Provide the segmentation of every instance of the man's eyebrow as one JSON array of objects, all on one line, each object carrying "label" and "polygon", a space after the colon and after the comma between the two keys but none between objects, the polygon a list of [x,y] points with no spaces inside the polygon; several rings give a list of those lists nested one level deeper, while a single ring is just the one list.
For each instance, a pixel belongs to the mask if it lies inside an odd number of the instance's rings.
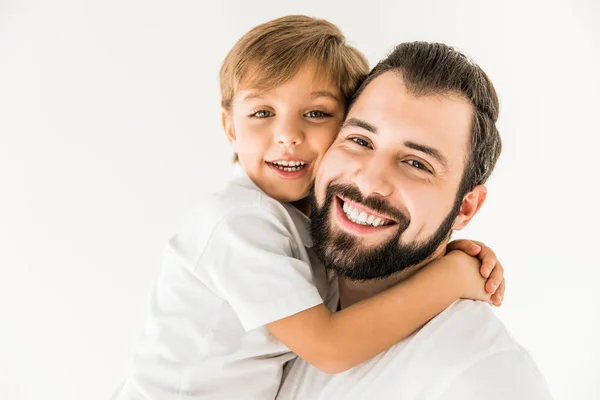
[{"label": "man's eyebrow", "polygon": [[436,159],[436,160],[446,168],[448,167],[448,161],[439,150],[429,146],[420,144],[410,141],[404,141],[404,145],[410,148],[421,152],[429,155]]},{"label": "man's eyebrow", "polygon": [[377,130],[374,126],[363,120],[355,118],[348,118],[343,124],[341,128],[342,129],[349,127],[357,127],[365,130],[374,134],[377,134]]}]

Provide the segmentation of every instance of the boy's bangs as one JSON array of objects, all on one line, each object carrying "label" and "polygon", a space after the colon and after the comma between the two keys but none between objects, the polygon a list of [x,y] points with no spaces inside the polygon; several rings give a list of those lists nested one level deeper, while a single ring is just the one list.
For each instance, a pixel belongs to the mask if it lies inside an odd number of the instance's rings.
[{"label": "boy's bangs", "polygon": [[295,76],[302,67],[308,64],[313,64],[315,68],[315,81],[327,83],[339,89],[341,81],[336,63],[329,57],[317,57],[312,55],[309,57],[296,57],[278,62],[266,59],[258,59],[249,61],[245,66],[241,66],[238,76],[240,77],[235,86],[235,92],[241,88],[255,88],[259,90],[267,91],[284,84]]}]

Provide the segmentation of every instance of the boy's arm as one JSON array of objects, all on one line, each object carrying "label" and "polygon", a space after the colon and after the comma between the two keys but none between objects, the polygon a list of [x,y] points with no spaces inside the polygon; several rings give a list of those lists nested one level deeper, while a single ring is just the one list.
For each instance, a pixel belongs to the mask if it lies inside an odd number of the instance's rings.
[{"label": "boy's arm", "polygon": [[490,295],[484,290],[485,280],[478,272],[480,261],[460,251],[452,251],[445,256],[429,264],[412,277],[377,295],[355,304],[336,313],[332,313],[322,304],[277,321],[267,324],[268,330],[301,358],[325,372],[334,374],[345,371],[367,360],[384,351],[408,336],[459,298],[464,297],[475,298],[488,301]]}]

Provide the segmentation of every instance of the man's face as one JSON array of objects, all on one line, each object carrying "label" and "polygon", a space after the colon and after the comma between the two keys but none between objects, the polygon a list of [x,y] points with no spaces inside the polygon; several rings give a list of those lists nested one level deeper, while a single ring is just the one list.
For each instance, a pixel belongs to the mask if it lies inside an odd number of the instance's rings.
[{"label": "man's face", "polygon": [[464,170],[472,119],[472,107],[465,98],[448,94],[415,97],[407,91],[401,78],[393,72],[386,72],[372,81],[364,90],[352,107],[338,137],[325,156],[317,173],[314,190],[311,234],[314,238],[316,252],[328,267],[335,269],[340,275],[359,280],[381,278],[421,263],[443,251],[463,199],[457,199],[457,193]]}]

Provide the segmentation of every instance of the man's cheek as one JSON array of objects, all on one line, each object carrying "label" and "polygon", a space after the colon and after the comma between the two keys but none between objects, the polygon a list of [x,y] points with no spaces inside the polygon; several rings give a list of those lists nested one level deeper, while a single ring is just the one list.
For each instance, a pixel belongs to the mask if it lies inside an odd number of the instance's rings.
[{"label": "man's cheek", "polygon": [[318,209],[323,210],[325,206],[326,198],[326,194],[324,189],[323,188],[315,187],[315,197],[316,205]]},{"label": "man's cheek", "polygon": [[318,207],[321,208],[323,207],[326,200],[328,184],[328,179],[327,175],[324,171],[324,165],[322,164],[317,174],[314,185],[315,191],[315,196]]}]

